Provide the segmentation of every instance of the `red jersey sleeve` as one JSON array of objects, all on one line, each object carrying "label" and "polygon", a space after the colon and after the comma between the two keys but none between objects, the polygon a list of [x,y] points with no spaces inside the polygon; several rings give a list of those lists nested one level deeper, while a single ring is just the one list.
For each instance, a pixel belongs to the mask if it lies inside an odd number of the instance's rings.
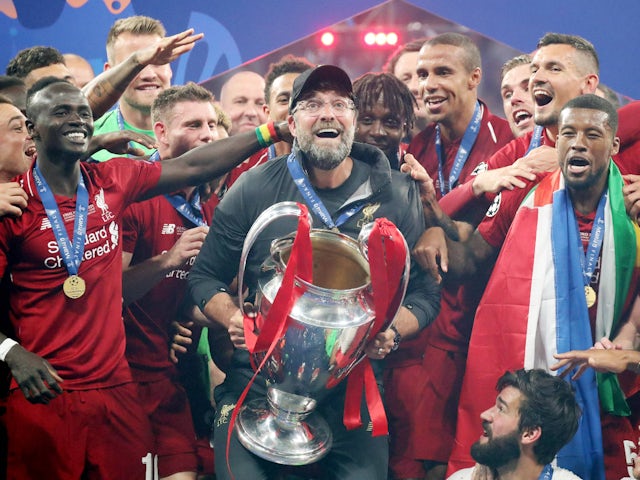
[{"label": "red jersey sleeve", "polygon": [[489,208],[484,218],[478,227],[478,233],[493,247],[499,249],[502,247],[508,231],[515,216],[516,212],[528,193],[540,180],[536,180],[527,182],[526,188],[517,188],[513,190],[504,190],[495,197],[494,201]]},{"label": "red jersey sleeve", "polygon": [[126,209],[123,215],[122,230],[122,238],[123,252],[132,253],[134,252],[136,244],[138,240],[138,233],[140,229],[139,214],[139,204],[133,204]]}]

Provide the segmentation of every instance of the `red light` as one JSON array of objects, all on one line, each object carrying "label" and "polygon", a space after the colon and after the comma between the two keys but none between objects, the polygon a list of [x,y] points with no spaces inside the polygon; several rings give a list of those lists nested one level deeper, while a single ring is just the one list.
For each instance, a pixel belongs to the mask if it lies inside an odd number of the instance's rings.
[{"label": "red light", "polygon": [[376,37],[375,33],[371,32],[367,32],[364,37],[364,42],[368,45],[372,45],[375,43]]},{"label": "red light", "polygon": [[365,44],[369,46],[377,46],[381,47],[390,46],[394,46],[398,44],[399,38],[398,34],[396,32],[374,31],[369,31],[364,34],[363,39]]},{"label": "red light", "polygon": [[323,45],[327,47],[332,46],[335,42],[335,37],[333,33],[331,32],[326,32],[321,35],[321,39],[320,40]]}]

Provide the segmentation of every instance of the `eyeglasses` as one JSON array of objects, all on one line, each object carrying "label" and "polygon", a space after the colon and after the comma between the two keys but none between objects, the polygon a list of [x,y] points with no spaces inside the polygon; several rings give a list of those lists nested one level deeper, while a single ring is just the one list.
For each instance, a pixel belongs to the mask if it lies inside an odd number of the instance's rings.
[{"label": "eyeglasses", "polygon": [[313,99],[309,100],[301,101],[296,105],[295,111],[305,111],[310,116],[319,116],[325,105],[329,105],[330,110],[337,116],[344,116],[350,111],[355,110],[355,104],[351,101],[340,100],[326,101]]}]

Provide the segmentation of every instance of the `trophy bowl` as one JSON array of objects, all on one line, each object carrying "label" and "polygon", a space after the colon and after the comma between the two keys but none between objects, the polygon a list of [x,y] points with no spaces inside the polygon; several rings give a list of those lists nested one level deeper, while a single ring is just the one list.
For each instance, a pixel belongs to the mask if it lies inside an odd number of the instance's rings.
[{"label": "trophy bowl", "polygon": [[[255,399],[243,405],[237,416],[235,427],[241,444],[255,454],[272,462],[288,465],[302,465],[315,462],[327,454],[331,447],[332,437],[330,429],[325,420],[315,411],[315,407],[338,385],[365,356],[364,349],[371,337],[375,316],[366,243],[367,233],[366,227],[358,240],[338,232],[312,229],[309,233],[312,249],[313,281],[308,282],[296,276],[295,283],[303,292],[296,300],[288,316],[288,326],[266,360],[264,351],[252,353],[254,364],[264,363],[262,371],[268,379],[267,399]],[[272,241],[270,255],[262,265],[255,302],[262,319],[266,317],[282,284],[283,276],[292,248],[295,234]],[[284,213],[300,216],[300,210],[294,202],[284,202],[267,209],[257,220],[247,236],[241,260],[241,274],[246,261],[245,250],[249,249],[255,237],[266,225]],[[408,268],[405,268],[404,289],[408,278]],[[261,219],[265,214],[269,220]]]}]

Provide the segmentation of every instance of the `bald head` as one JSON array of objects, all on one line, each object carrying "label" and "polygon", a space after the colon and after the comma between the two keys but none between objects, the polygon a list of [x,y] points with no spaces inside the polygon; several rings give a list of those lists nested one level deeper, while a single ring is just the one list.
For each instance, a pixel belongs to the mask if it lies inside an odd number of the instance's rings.
[{"label": "bald head", "polygon": [[63,55],[66,65],[73,77],[74,84],[80,88],[84,87],[88,83],[95,77],[95,74],[93,68],[87,60],[81,56],[72,53],[68,53]]},{"label": "bald head", "polygon": [[232,124],[230,135],[252,130],[266,121],[265,102],[265,97],[264,93],[265,85],[265,80],[258,73],[247,71],[243,71],[235,74],[226,81],[221,90],[220,97],[220,103],[223,110],[229,114]]}]

